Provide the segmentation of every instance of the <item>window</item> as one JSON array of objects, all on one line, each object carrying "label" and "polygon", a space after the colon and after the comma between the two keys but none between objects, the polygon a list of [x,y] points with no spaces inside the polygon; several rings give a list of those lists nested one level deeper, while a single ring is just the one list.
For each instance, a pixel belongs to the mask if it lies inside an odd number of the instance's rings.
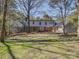
[{"label": "window", "polygon": [[79,4],[79,0],[78,0],[78,2]]},{"label": "window", "polygon": [[34,25],[34,20],[33,23]]},{"label": "window", "polygon": [[55,24],[56,25],[57,25],[56,21]]},{"label": "window", "polygon": [[45,22],[45,25],[47,25],[47,22]]},{"label": "window", "polygon": [[39,22],[39,25],[41,25],[41,22]]}]

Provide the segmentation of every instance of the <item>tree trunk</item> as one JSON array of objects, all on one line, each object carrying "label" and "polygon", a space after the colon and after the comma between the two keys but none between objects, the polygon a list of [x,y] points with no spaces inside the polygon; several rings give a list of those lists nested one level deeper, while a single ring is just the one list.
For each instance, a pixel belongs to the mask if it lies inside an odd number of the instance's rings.
[{"label": "tree trunk", "polygon": [[63,12],[61,12],[62,16],[62,20],[63,26],[63,34],[65,35],[66,34],[65,27],[65,18],[63,16]]},{"label": "tree trunk", "polygon": [[7,8],[7,1],[9,0],[5,0],[4,9],[3,16],[2,29],[1,33],[1,37],[0,41],[3,42],[4,42],[4,40],[6,36],[6,20]]},{"label": "tree trunk", "polygon": [[79,0],[77,0],[77,8],[78,20],[77,32],[77,36],[79,37]]},{"label": "tree trunk", "polygon": [[28,33],[30,33],[30,11],[28,9],[28,16],[27,14],[28,22]]},{"label": "tree trunk", "polygon": [[28,1],[28,8],[27,13],[28,25],[28,33],[30,33],[30,5],[31,1],[29,0]]},{"label": "tree trunk", "polygon": [[77,29],[78,33],[77,35],[79,38],[79,24],[78,27],[78,31]]},{"label": "tree trunk", "polygon": [[63,15],[63,11],[61,7],[60,7],[61,19],[62,19],[63,27],[63,35],[65,35],[66,34],[65,29],[65,20],[64,16],[66,15]]},{"label": "tree trunk", "polygon": [[79,11],[78,13],[78,24],[77,33],[78,38],[79,36]]},{"label": "tree trunk", "polygon": [[63,21],[63,34],[65,35],[66,34],[65,29],[65,25]]}]

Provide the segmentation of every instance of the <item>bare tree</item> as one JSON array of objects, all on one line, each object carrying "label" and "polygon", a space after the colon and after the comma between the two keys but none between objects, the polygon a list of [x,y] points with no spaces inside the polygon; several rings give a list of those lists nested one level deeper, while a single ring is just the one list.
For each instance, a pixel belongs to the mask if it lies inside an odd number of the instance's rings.
[{"label": "bare tree", "polygon": [[76,5],[77,9],[78,21],[77,33],[78,33],[77,36],[79,37],[79,0],[76,0]]},{"label": "bare tree", "polygon": [[[19,2],[17,3],[18,4],[21,11],[23,11],[24,14],[25,14],[27,23],[28,22],[28,33],[30,33],[30,17],[31,17],[32,13],[35,13],[37,10],[39,8],[42,2],[45,0],[18,0],[17,2]],[[18,3],[19,3],[19,4]]]},{"label": "bare tree", "polygon": [[5,2],[4,5],[3,18],[2,26],[1,37],[0,41],[3,42],[4,42],[4,40],[6,36],[6,27],[5,29],[6,25],[6,20],[7,10],[7,6],[8,0],[3,1]]},{"label": "bare tree", "polygon": [[50,0],[49,4],[51,8],[52,7],[54,9],[56,9],[60,14],[61,19],[62,17],[63,29],[63,34],[66,34],[65,26],[66,18],[70,13],[73,9],[74,7],[72,5],[74,0]]}]

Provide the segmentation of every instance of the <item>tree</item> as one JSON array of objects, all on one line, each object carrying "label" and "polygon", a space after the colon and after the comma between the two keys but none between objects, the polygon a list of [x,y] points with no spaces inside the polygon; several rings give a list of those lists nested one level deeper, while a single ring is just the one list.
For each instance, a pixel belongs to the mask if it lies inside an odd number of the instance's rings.
[{"label": "tree", "polygon": [[44,20],[52,20],[52,17],[47,14],[44,14],[43,17]]},{"label": "tree", "polygon": [[0,0],[0,16],[3,9],[3,6],[4,2],[3,4],[4,0]]},{"label": "tree", "polygon": [[66,34],[65,27],[65,22],[68,20],[66,18],[74,8],[74,6],[72,6],[72,5],[74,1],[75,0],[50,0],[49,4],[51,8],[52,6],[53,9],[57,9],[55,10],[59,11],[60,17],[62,18],[63,28],[63,34]]},{"label": "tree", "polygon": [[[7,20],[6,24],[7,26],[6,27],[8,36],[9,35],[12,33],[12,29],[14,25],[13,24],[17,23],[15,22],[20,22],[21,20],[25,18],[25,15],[24,17],[23,13],[13,10],[14,11],[9,11],[8,15],[7,16]],[[25,25],[26,25],[26,24],[25,23]]]},{"label": "tree", "polygon": [[[43,1],[44,0],[17,0],[20,2],[18,4],[21,11],[23,10],[23,12],[26,16],[26,21],[28,21],[28,33],[30,33],[30,18],[33,12],[34,14],[37,10],[39,6],[40,8],[40,6]],[[36,10],[36,11],[35,12],[35,10]]]},{"label": "tree", "polygon": [[67,17],[68,21],[68,22],[73,23],[76,27],[77,25],[78,20],[77,15],[77,11],[73,11],[75,12],[71,13],[71,15]]},{"label": "tree", "polygon": [[5,42],[4,41],[6,34],[6,28],[4,27],[6,27],[5,23],[6,25],[6,20],[7,10],[8,0],[5,0],[4,6],[3,17],[2,25],[1,38],[1,42]]},{"label": "tree", "polygon": [[77,35],[79,38],[79,0],[76,0],[77,12],[78,18],[77,16],[78,20],[78,24],[77,31]]}]

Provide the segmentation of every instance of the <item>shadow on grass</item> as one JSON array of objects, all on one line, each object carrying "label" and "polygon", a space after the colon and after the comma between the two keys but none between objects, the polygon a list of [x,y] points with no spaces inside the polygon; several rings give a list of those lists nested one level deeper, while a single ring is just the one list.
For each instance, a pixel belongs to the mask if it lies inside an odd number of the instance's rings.
[{"label": "shadow on grass", "polygon": [[12,42],[10,41],[15,42],[52,42],[50,39],[46,40],[41,39],[39,40],[28,40],[16,39],[11,39],[6,41],[7,42]]},{"label": "shadow on grass", "polygon": [[67,35],[58,35],[61,39],[63,37],[64,38],[68,38],[77,37],[77,35],[71,35],[65,34]]},{"label": "shadow on grass", "polygon": [[[31,46],[32,45],[23,45],[29,48],[31,48],[41,51],[52,53],[57,54],[64,56],[68,57],[66,58],[69,59],[71,55],[72,56],[79,58],[79,55],[77,55],[66,53],[60,52],[52,51],[45,49],[43,49]],[[8,51],[8,52],[12,58],[12,59],[16,59],[12,52],[11,48],[8,44],[4,43],[3,44],[7,47]],[[58,47],[60,50],[60,48],[63,49],[65,48]]]},{"label": "shadow on grass", "polygon": [[14,39],[6,40],[6,42],[35,42],[33,43],[38,42],[44,42],[42,43],[49,42],[66,42],[75,41],[79,41],[79,38],[67,38],[61,37],[58,39],[49,39],[45,40],[45,39],[36,40],[30,39],[32,40],[26,40],[18,39]]},{"label": "shadow on grass", "polygon": [[11,47],[7,44],[5,42],[1,42],[7,47],[8,52],[10,55],[12,59],[16,59],[13,53],[12,52]]},{"label": "shadow on grass", "polygon": [[31,46],[25,46],[27,47],[35,49],[46,52],[53,53],[65,56],[67,57],[72,56],[79,58],[79,55],[75,55],[66,53],[58,52],[48,50],[44,49],[38,48]]}]

